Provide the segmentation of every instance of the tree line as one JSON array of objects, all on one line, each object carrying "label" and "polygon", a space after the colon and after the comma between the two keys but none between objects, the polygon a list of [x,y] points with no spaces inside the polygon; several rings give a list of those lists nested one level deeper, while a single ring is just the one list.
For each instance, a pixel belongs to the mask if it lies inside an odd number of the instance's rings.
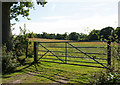
[{"label": "tree line", "polygon": [[29,38],[37,38],[52,39],[64,40],[68,40],[83,41],[94,41],[98,40],[98,41],[102,39],[108,39],[106,40],[111,39],[113,40],[120,39],[120,27],[118,27],[115,29],[111,27],[106,27],[100,30],[95,30],[95,29],[91,31],[88,35],[83,33],[71,32],[70,34],[66,33],[62,34],[56,33],[58,34],[52,33],[48,33],[44,32],[40,34],[41,33],[36,34],[38,33],[34,33],[32,32],[33,33],[28,33],[25,35]]}]

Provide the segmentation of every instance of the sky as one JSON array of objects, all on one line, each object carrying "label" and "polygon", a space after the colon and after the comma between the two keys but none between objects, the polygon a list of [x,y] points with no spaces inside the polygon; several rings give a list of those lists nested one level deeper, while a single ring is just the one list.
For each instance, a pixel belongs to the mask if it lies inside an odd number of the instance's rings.
[{"label": "sky", "polygon": [[66,32],[68,33],[68,34],[72,32],[83,33],[87,34],[92,30],[94,29],[99,30],[106,27],[110,26],[114,28],[116,28],[118,25],[118,4],[119,0],[46,0],[48,3],[43,7],[34,3],[35,9],[37,10],[31,10],[30,13],[29,18],[30,16],[31,20],[28,20],[21,17],[19,17],[20,21],[18,22],[13,21],[15,20],[10,21],[13,23],[15,22],[17,24],[12,27],[16,29],[14,31],[13,29],[13,34],[19,34],[19,27],[22,26],[20,27],[24,28],[24,24],[26,24],[26,29],[30,31],[30,32],[39,33],[45,32],[49,33],[53,33],[57,34],[58,33],[62,34]]}]

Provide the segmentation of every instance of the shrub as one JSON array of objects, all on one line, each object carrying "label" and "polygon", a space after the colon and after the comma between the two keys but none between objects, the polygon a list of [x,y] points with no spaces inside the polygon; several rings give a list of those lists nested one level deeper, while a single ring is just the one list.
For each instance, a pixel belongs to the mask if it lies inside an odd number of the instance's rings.
[{"label": "shrub", "polygon": [[[29,36],[30,35],[26,34],[27,29],[26,31],[25,25],[23,30],[20,26],[20,34],[16,36],[15,35],[13,36],[14,48],[15,54],[17,57],[18,59],[19,57],[20,56],[25,55],[26,51],[26,48],[29,48],[27,49],[28,51],[28,55],[27,53],[28,57],[32,57],[32,56],[34,52],[32,48],[31,50],[32,45],[31,47],[32,43],[30,41],[29,43],[27,39]],[[30,34],[32,34],[31,32]]]},{"label": "shrub", "polygon": [[96,72],[90,77],[89,81],[91,84],[95,84],[99,85],[100,83],[100,85],[105,84],[113,84],[120,83],[119,80],[120,82],[120,74],[119,76],[118,72],[111,72],[99,71],[101,72]]},{"label": "shrub", "polygon": [[12,52],[8,52],[6,46],[3,46],[2,49],[2,73],[5,74],[5,73],[9,73],[15,70],[16,66],[18,65],[16,60],[13,56],[13,52],[11,51]]}]

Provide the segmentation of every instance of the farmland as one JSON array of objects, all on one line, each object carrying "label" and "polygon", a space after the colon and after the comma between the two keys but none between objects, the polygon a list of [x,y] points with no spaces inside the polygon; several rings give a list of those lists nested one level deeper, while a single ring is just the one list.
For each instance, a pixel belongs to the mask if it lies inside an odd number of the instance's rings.
[{"label": "farmland", "polygon": [[[38,64],[30,66],[29,67],[28,63],[33,62],[34,58],[28,56],[25,61],[26,64],[20,66],[16,69],[17,71],[13,73],[9,74],[3,75],[3,83],[89,83],[90,77],[94,72],[97,72],[104,69],[101,68],[89,67],[84,66],[70,65],[64,63],[66,59],[64,58],[66,57],[60,57],[61,54],[61,56],[66,56],[64,55],[71,56],[77,56],[75,57],[67,57],[67,63],[85,65],[96,66],[100,66],[102,65],[98,64],[94,61],[86,56],[86,55],[79,53],[79,51],[74,48],[73,48],[69,45],[67,45],[67,54],[65,52],[65,43],[40,43],[43,45],[41,46],[39,43],[38,54],[39,55],[38,58],[42,57],[40,56],[44,54],[48,51],[46,49],[42,47],[43,46],[44,46],[51,51],[56,55],[58,55],[60,56],[52,56],[54,55],[50,53],[52,52],[49,52],[38,61]],[[100,47],[104,47],[107,45],[101,42],[69,42],[76,47],[99,47],[97,48],[78,48],[84,52],[91,53],[106,53],[106,48],[98,48]],[[95,56],[95,58],[102,58],[106,59],[107,58],[106,55],[92,54],[87,54],[91,56],[91,57]],[[106,60],[100,60],[98,59],[99,63],[104,63],[105,66],[107,64]],[[59,62],[57,63],[41,62],[44,61]],[[26,57],[24,56],[19,57],[22,59],[23,59]],[[59,64],[63,62],[58,59],[64,60],[63,61],[64,64]],[[80,57],[85,57],[87,58],[78,58]],[[30,48],[33,49],[33,47]],[[44,42],[46,42],[45,40]],[[52,42],[51,40],[50,42]],[[73,62],[74,61],[76,62]],[[82,62],[79,62],[80,61]],[[86,63],[87,62],[89,63]],[[93,63],[90,63],[91,62]]]}]

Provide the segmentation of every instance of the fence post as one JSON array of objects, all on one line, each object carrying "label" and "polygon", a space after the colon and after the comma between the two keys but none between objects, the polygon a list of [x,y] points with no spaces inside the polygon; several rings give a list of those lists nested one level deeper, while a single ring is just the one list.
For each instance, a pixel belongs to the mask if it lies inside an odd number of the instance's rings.
[{"label": "fence post", "polygon": [[110,39],[107,43],[107,58],[108,66],[112,67],[111,66],[111,42]]},{"label": "fence post", "polygon": [[28,41],[26,41],[26,59],[28,55]]},{"label": "fence post", "polygon": [[34,42],[34,62],[36,63],[37,62],[38,52],[38,43],[36,42]]},{"label": "fence post", "polygon": [[65,42],[65,63],[67,63],[67,42]]},{"label": "fence post", "polygon": [[[117,59],[120,59],[120,40],[118,43],[118,56],[119,58]],[[118,61],[118,68],[120,71],[120,60],[116,60]]]}]

